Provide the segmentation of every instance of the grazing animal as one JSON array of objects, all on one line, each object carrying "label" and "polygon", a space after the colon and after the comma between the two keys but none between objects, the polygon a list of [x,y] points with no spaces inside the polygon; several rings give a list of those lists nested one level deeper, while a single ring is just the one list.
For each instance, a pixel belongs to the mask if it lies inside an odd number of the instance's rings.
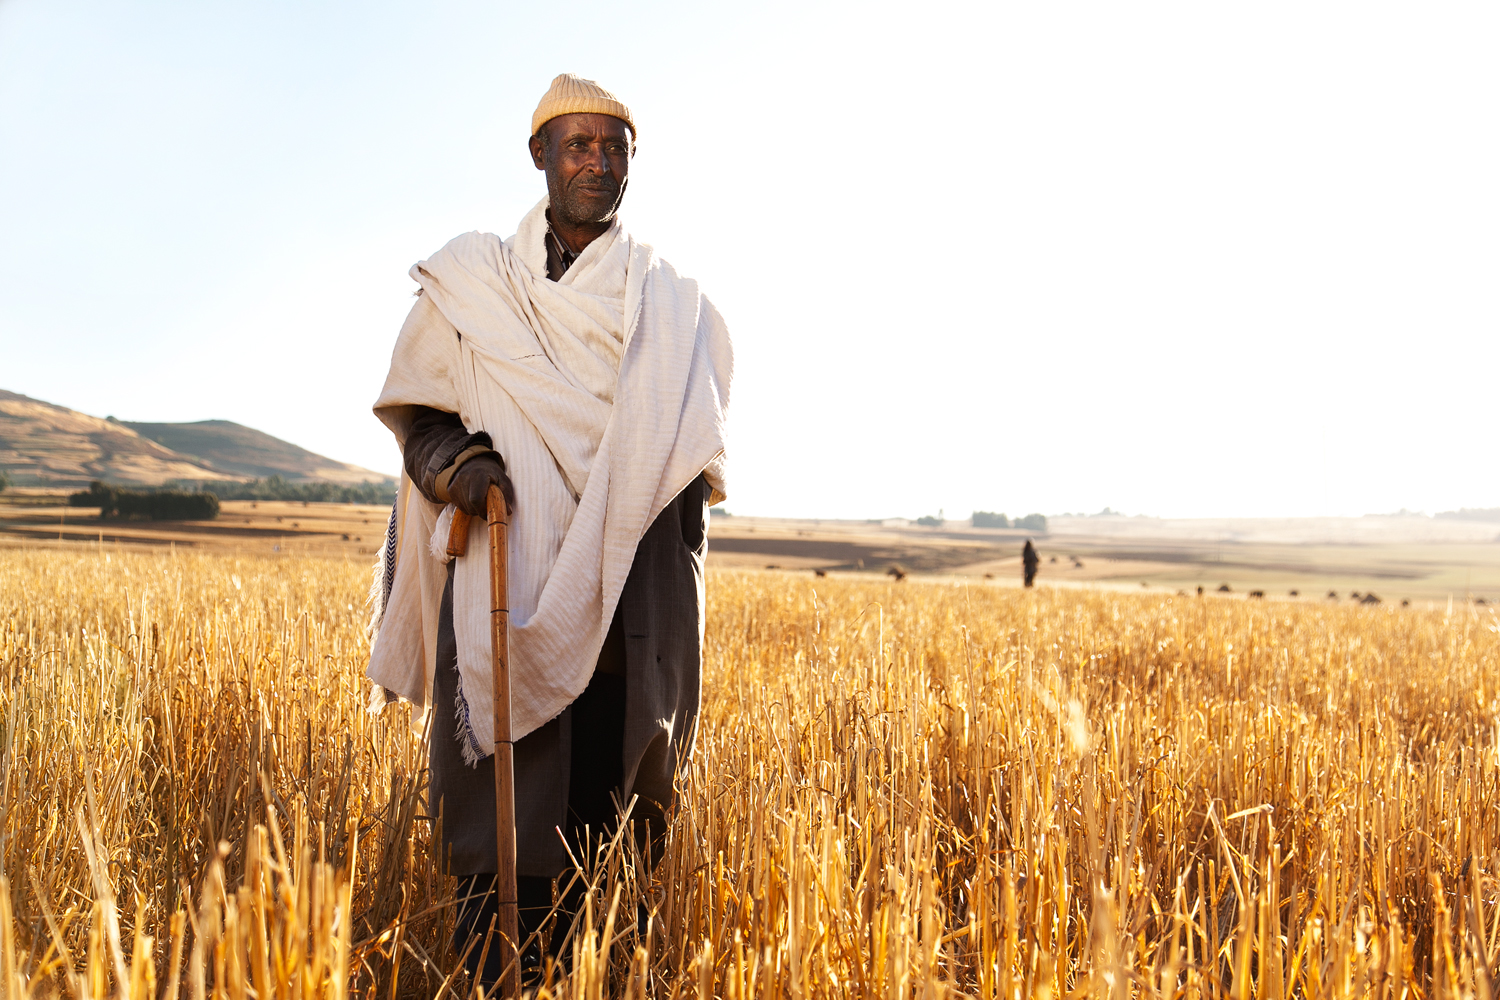
[{"label": "grazing animal", "polygon": [[984,579],[994,579],[994,574],[990,572],[987,572],[983,574]]},{"label": "grazing animal", "polygon": [[1408,599],[1404,599],[1400,602],[1402,607],[1407,607],[1410,605],[1410,601]]},{"label": "grazing animal", "polygon": [[1049,558],[1049,563],[1054,564],[1058,563],[1058,559],[1055,555]]},{"label": "grazing animal", "polygon": [[1487,605],[1488,601],[1482,596],[1475,598],[1474,603],[1477,605]]},{"label": "grazing animal", "polygon": [[826,570],[820,568],[814,570],[815,576],[820,578],[828,576]]},{"label": "grazing animal", "polygon": [[1300,596],[1298,590],[1293,589],[1289,591],[1289,596],[1296,597]]},{"label": "grazing animal", "polygon": [[906,571],[902,568],[893,564],[887,571],[887,575],[892,576],[896,582],[903,581],[907,575]]},{"label": "grazing animal", "polygon": [[1327,599],[1338,600],[1338,595],[1336,591],[1330,590],[1327,594]]},{"label": "grazing animal", "polygon": [[1367,593],[1361,598],[1360,603],[1366,605],[1377,604],[1381,603],[1381,599],[1372,593]]},{"label": "grazing animal", "polygon": [[1228,593],[1233,592],[1229,584],[1225,583],[1217,587],[1218,592],[1223,593]]},{"label": "grazing animal", "polygon": [[1201,596],[1205,593],[1203,585],[1197,585],[1196,591],[1198,596]]},{"label": "grazing animal", "polygon": [[1250,598],[1259,599],[1263,599],[1265,596],[1264,590],[1251,590],[1248,595]]}]

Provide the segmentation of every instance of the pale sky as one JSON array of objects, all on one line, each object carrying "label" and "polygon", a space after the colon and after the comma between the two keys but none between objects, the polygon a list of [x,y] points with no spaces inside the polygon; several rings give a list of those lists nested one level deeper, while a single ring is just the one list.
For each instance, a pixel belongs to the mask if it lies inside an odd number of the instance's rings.
[{"label": "pale sky", "polygon": [[143,3],[0,0],[0,387],[92,413],[142,421],[238,420],[335,458],[394,473],[400,456],[370,411],[414,287],[407,268],[468,229],[508,235],[545,189],[526,152],[530,113],[557,72],[596,78],[633,107],[641,138],[622,215],[630,230],[700,284],[729,322],[738,358],[731,410],[731,511],[772,516],[864,517],[1115,510],[1171,516],[1316,515],[1500,505],[1495,388],[1500,352],[1500,7],[1490,3],[601,4]]}]

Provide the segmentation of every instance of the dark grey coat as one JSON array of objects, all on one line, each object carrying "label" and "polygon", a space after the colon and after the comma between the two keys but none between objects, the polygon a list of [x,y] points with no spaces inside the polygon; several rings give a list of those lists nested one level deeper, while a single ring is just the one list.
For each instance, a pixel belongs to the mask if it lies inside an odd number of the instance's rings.
[{"label": "dark grey coat", "polygon": [[[710,488],[701,474],[662,511],[640,541],[616,611],[625,637],[626,698],[621,766],[625,802],[637,794],[653,813],[672,804],[676,769],[692,750],[700,699],[704,604],[704,565]],[[434,685],[434,715],[430,744],[430,810],[443,821],[443,847],[454,875],[495,872],[496,858],[493,757],[486,757],[475,769],[465,765],[455,738],[456,647],[452,622],[451,571],[440,614]],[[517,743],[515,757],[518,875],[553,877],[569,865],[558,829],[566,827],[572,740],[571,709]]]}]

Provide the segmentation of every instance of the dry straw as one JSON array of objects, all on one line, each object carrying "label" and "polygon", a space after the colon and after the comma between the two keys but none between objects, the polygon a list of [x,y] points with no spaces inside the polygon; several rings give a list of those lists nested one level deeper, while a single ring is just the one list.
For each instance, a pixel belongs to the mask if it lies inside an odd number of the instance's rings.
[{"label": "dry straw", "polygon": [[[572,974],[550,971],[547,996],[888,997],[1493,997],[1500,956],[1500,626],[1488,609],[1445,612],[929,584],[713,573],[702,723],[663,864],[650,877],[622,845],[578,861],[589,903],[568,944]],[[448,946],[452,884],[435,875],[422,793],[422,745],[401,708],[366,714],[361,595],[368,568],[333,560],[7,552],[0,556],[0,859],[0,994],[7,996],[472,997]]]}]

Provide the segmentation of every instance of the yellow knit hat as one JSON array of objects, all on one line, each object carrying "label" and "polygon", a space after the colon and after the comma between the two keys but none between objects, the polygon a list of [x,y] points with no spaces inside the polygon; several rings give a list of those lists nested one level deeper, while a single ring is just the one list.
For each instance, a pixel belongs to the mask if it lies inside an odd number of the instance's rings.
[{"label": "yellow knit hat", "polygon": [[622,119],[630,128],[633,135],[638,133],[629,109],[612,93],[591,80],[587,80],[568,72],[555,78],[533,114],[531,126],[533,136],[549,120],[562,115],[574,113],[594,113],[610,115]]}]

